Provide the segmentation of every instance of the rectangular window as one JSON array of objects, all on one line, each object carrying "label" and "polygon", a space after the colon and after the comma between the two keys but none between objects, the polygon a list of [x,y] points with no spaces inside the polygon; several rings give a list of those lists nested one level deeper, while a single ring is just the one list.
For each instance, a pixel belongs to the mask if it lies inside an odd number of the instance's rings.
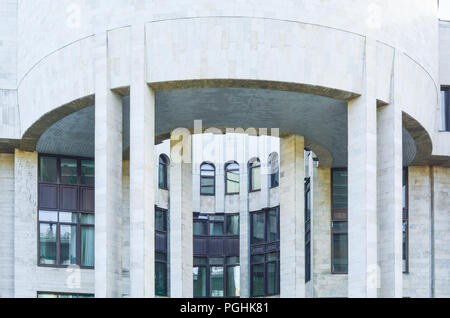
[{"label": "rectangular window", "polygon": [[331,257],[332,261],[331,270],[333,274],[348,274],[348,174],[347,169],[332,169],[332,218],[331,229],[332,239],[331,246],[332,250]]},{"label": "rectangular window", "polygon": [[280,223],[279,208],[273,208],[250,213],[251,227],[251,276],[250,280],[251,284],[251,293],[252,297],[270,296],[279,295],[280,289],[279,283],[280,279]]},{"label": "rectangular window", "polygon": [[307,178],[305,184],[305,282],[309,282],[311,279],[311,199],[310,182],[310,178]]},{"label": "rectangular window", "polygon": [[251,170],[251,187],[250,191],[257,191],[261,190],[261,170],[260,166],[256,167],[253,167]]},{"label": "rectangular window", "polygon": [[38,235],[39,265],[44,266],[66,267],[72,265],[78,265],[84,268],[94,268],[94,257],[95,237],[94,192],[95,168],[93,160],[54,156],[39,155],[39,208],[38,213],[39,231]]},{"label": "rectangular window", "polygon": [[159,296],[168,296],[168,280],[167,276],[168,270],[168,211],[160,208],[155,208],[155,294]]},{"label": "rectangular window", "polygon": [[409,192],[408,168],[404,168],[403,171],[403,225],[402,246],[403,272],[408,274],[409,270]]},{"label": "rectangular window", "polygon": [[238,214],[216,214],[210,215],[194,213],[194,256],[193,279],[194,297],[240,297],[240,279],[239,248],[240,218]]},{"label": "rectangular window", "polygon": [[228,195],[235,194],[239,194],[240,190],[240,182],[239,167],[237,166],[238,167],[234,169],[230,169],[226,171],[226,194]]},{"label": "rectangular window", "polygon": [[450,87],[441,87],[441,110],[442,126],[442,130],[446,131],[450,131]]}]

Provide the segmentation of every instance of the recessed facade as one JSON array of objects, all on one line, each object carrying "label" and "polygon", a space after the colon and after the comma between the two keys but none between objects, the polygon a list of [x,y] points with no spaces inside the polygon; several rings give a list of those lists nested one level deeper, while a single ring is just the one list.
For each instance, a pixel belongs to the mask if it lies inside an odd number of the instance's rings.
[{"label": "recessed facade", "polygon": [[320,298],[450,298],[450,21],[439,21],[437,0],[362,1],[224,1],[203,0],[181,1],[40,1],[0,0],[0,211],[0,297],[53,298],[257,297]]}]

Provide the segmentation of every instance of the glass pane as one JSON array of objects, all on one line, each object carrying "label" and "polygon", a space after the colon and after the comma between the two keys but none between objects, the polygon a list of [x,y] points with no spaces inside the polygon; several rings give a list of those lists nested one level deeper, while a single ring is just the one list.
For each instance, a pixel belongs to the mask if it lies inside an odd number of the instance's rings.
[{"label": "glass pane", "polygon": [[194,257],[194,265],[205,265],[207,264],[207,260],[206,258]]},{"label": "glass pane", "polygon": [[163,189],[167,189],[167,166],[162,164],[159,164],[159,188]]},{"label": "glass pane", "polygon": [[271,188],[278,187],[279,185],[279,173],[277,172],[278,173],[271,174],[270,177],[270,186]]},{"label": "glass pane", "polygon": [[81,214],[81,224],[90,225],[95,225],[95,215],[93,214]]},{"label": "glass pane", "polygon": [[204,267],[194,267],[193,270],[193,291],[194,297],[206,297],[206,268]]},{"label": "glass pane", "polygon": [[235,193],[239,193],[240,188],[239,183],[240,178],[239,173],[239,171],[228,171],[226,174],[226,179],[227,181],[226,186],[226,190],[228,194]]},{"label": "glass pane", "polygon": [[61,181],[62,183],[71,184],[77,184],[77,160],[75,159],[61,159]]},{"label": "glass pane", "polygon": [[222,257],[218,257],[216,258],[210,258],[209,260],[209,264],[212,265],[222,265],[224,262],[224,258]]},{"label": "glass pane", "polygon": [[231,267],[227,267],[227,297],[239,297],[240,295],[240,266],[235,266]]},{"label": "glass pane", "polygon": [[264,263],[265,261],[265,256],[263,255],[253,255],[251,258],[251,262],[252,264],[259,263]]},{"label": "glass pane", "polygon": [[94,227],[81,226],[81,265],[83,266],[92,267],[94,266],[94,262],[95,250],[94,252],[95,244],[95,234]]},{"label": "glass pane", "polygon": [[56,222],[58,221],[58,212],[46,211],[39,211],[39,221]]},{"label": "glass pane", "polygon": [[160,253],[156,252],[155,255],[155,259],[156,261],[165,262],[167,261],[167,254],[163,253]]},{"label": "glass pane", "polygon": [[156,262],[158,263],[155,263],[155,291],[156,295],[162,296],[166,296],[167,295],[166,288],[166,264],[160,263]]},{"label": "glass pane", "polygon": [[223,216],[209,216],[209,220],[212,221],[224,221],[225,219],[225,217]]},{"label": "glass pane", "polygon": [[43,182],[49,182],[56,183],[57,181],[57,158],[55,157],[41,157],[40,160],[40,181]]},{"label": "glass pane", "polygon": [[194,235],[200,235],[204,236],[208,235],[207,230],[207,222],[201,221],[194,221],[193,227],[193,231]]},{"label": "glass pane", "polygon": [[240,231],[240,217],[239,215],[235,215],[233,216],[227,216],[227,235],[239,235]]},{"label": "glass pane", "polygon": [[256,191],[261,189],[261,178],[260,167],[256,167],[258,168],[252,168],[251,171],[251,182],[252,188],[251,186],[251,191]]},{"label": "glass pane", "polygon": [[78,215],[77,213],[63,212],[59,212],[59,222],[62,223],[77,223],[78,221],[77,219]]},{"label": "glass pane", "polygon": [[239,264],[240,260],[240,258],[238,257],[227,257],[227,264],[230,265]]},{"label": "glass pane", "polygon": [[81,183],[87,185],[95,185],[95,162],[92,160],[82,160],[81,163]]},{"label": "glass pane", "polygon": [[215,167],[213,165],[209,164],[203,164],[201,167],[201,176],[214,176],[215,174]]},{"label": "glass pane", "polygon": [[220,222],[211,222],[210,225],[210,235],[215,236],[220,236],[224,235],[224,223]]},{"label": "glass pane", "polygon": [[219,266],[213,266],[215,267],[211,267],[210,278],[211,293],[211,297],[224,297],[224,271],[223,267]]},{"label": "glass pane", "polygon": [[252,233],[251,244],[261,244],[265,243],[264,230],[265,218],[265,214],[263,213],[256,213],[252,214]]},{"label": "glass pane", "polygon": [[278,227],[278,214],[277,209],[270,209],[268,213],[268,218],[267,222],[268,222],[267,228],[268,234],[267,240],[268,238],[268,243],[275,242],[279,240]]},{"label": "glass pane", "polygon": [[278,272],[277,267],[278,269],[277,263],[270,263],[268,264],[267,265],[267,293],[270,295],[274,295],[278,293],[277,282]]},{"label": "glass pane", "polygon": [[333,272],[338,273],[347,273],[348,269],[348,234],[334,234],[333,237]]},{"label": "glass pane", "polygon": [[348,174],[346,170],[333,170],[333,175],[332,194],[333,192],[332,201],[332,207],[335,208],[344,209],[348,208]]},{"label": "glass pane", "polygon": [[256,297],[260,296],[264,296],[265,293],[264,288],[264,264],[260,264],[262,265],[253,265],[252,268],[252,275],[251,279],[252,289],[252,296]]},{"label": "glass pane", "polygon": [[157,209],[155,211],[155,230],[164,232],[167,230],[166,225],[166,215],[165,211],[164,211]]},{"label": "glass pane", "polygon": [[76,226],[66,225],[60,225],[60,265],[69,265],[76,264]]},{"label": "glass pane", "polygon": [[268,257],[268,261],[274,261],[279,260],[279,252],[272,252],[274,253],[269,253],[267,259]]},{"label": "glass pane", "polygon": [[348,231],[348,222],[333,222],[333,232],[336,233],[347,233]]},{"label": "glass pane", "polygon": [[47,265],[56,265],[56,224],[40,224],[40,264]]}]

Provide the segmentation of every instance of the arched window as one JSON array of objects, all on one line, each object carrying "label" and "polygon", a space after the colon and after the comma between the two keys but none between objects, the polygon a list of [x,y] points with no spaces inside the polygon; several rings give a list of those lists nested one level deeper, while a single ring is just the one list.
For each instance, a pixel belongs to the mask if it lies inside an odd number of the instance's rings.
[{"label": "arched window", "polygon": [[249,169],[249,190],[250,192],[257,191],[261,190],[261,163],[259,159],[255,158],[250,160],[248,165]]},{"label": "arched window", "polygon": [[203,195],[215,195],[215,167],[213,164],[209,163],[204,163],[201,165],[200,178],[200,185],[201,189],[200,194]]},{"label": "arched window", "polygon": [[159,160],[159,188],[167,190],[168,188],[168,172],[169,160],[167,156],[165,155],[160,155]]},{"label": "arched window", "polygon": [[225,180],[226,194],[228,195],[235,194],[239,194],[240,190],[239,185],[239,164],[235,162],[230,162],[232,163],[227,163],[225,166]]},{"label": "arched window", "polygon": [[269,156],[268,165],[270,170],[269,171],[269,188],[274,188],[279,186],[279,162],[278,155],[277,153],[273,153]]}]

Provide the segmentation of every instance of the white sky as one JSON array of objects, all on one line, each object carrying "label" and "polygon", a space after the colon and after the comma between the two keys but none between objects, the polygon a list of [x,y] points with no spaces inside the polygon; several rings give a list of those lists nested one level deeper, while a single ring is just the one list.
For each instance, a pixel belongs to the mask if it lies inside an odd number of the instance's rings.
[{"label": "white sky", "polygon": [[450,20],[450,0],[439,0],[440,14],[440,19],[445,20]]}]

